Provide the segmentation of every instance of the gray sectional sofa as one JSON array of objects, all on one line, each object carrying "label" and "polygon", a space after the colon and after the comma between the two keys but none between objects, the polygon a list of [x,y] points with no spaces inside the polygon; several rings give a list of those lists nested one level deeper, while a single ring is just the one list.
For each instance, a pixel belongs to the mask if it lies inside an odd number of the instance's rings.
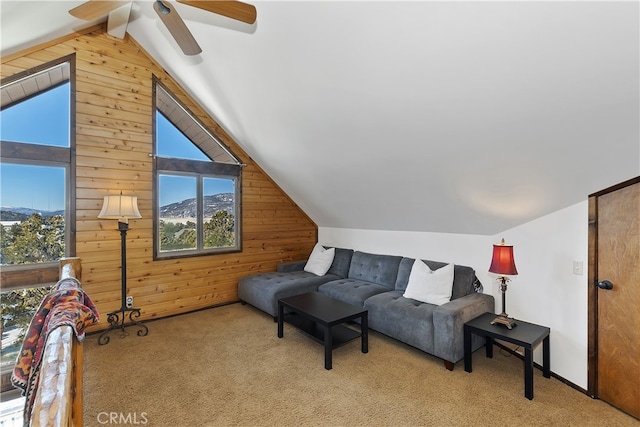
[{"label": "gray sectional sofa", "polygon": [[[403,297],[415,259],[399,256],[373,254],[336,247],[333,262],[326,275],[320,276],[303,271],[306,261],[286,263],[279,265],[276,272],[263,273],[245,277],[239,280],[238,295],[240,300],[262,310],[275,318],[277,314],[277,301],[282,298],[313,291],[317,291],[342,301],[368,309],[368,327],[444,360],[447,369],[452,370],[455,363],[464,358],[463,333],[464,323],[485,312],[494,312],[495,305],[493,296],[477,292],[479,283],[474,270],[470,267],[455,265],[451,300],[439,306]],[[434,271],[447,263],[423,260]],[[474,335],[473,351],[482,346],[484,341]]]}]

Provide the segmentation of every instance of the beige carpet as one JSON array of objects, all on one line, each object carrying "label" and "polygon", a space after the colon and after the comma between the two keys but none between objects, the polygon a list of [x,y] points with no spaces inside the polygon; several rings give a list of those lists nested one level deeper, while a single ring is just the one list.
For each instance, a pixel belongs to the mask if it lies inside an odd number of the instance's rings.
[{"label": "beige carpet", "polygon": [[286,324],[284,339],[276,338],[277,326],[270,317],[249,306],[235,304],[147,323],[150,333],[145,338],[132,334],[122,339],[112,332],[110,344],[97,346],[97,335],[88,336],[85,343],[84,418],[86,426],[116,425],[183,426],[527,426],[639,426],[639,422],[601,401],[594,400],[555,379],[545,379],[539,370],[535,370],[534,386],[535,398],[531,402],[523,396],[523,361],[495,350],[493,359],[486,359],[483,349],[473,354],[474,372],[466,373],[462,362],[457,363],[453,372],[444,370],[442,361],[375,332],[370,331],[369,354],[361,354],[358,339],[335,350],[332,371],[324,370],[322,346]]}]

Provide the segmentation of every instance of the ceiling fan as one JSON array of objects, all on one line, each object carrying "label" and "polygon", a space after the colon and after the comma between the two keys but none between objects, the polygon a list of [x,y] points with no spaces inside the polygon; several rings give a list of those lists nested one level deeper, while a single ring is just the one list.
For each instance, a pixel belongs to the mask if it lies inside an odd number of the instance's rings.
[{"label": "ceiling fan", "polygon": [[[120,38],[124,38],[131,8],[132,1],[117,1],[90,0],[68,11],[71,15],[82,20],[94,20],[108,13],[107,30],[109,34]],[[185,55],[197,55],[203,51],[174,7],[168,1],[155,0],[152,6]],[[177,0],[178,2],[210,12],[225,16],[252,25],[256,20],[257,15],[256,8],[252,5],[238,1]]]}]

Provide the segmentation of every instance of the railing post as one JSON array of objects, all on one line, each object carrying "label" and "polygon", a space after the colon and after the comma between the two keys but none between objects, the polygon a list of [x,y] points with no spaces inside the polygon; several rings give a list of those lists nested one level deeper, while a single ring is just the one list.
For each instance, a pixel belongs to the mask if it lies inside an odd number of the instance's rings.
[{"label": "railing post", "polygon": [[[82,343],[77,340],[71,327],[64,325],[52,331],[49,336],[44,350],[40,374],[40,385],[35,396],[30,425],[34,427],[41,426],[83,426],[83,350]],[[81,279],[81,258],[62,258],[59,264],[59,279],[72,278]]]},{"label": "railing post", "polygon": [[81,259],[78,257],[69,257],[60,259],[59,278],[62,279],[69,277],[74,277],[79,280],[81,280]]}]

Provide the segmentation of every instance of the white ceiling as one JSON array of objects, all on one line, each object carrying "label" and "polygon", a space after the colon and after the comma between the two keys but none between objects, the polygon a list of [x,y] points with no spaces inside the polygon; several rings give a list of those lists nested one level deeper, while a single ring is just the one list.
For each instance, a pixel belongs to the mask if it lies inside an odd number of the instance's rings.
[{"label": "white ceiling", "polygon": [[[640,174],[640,10],[638,1],[541,1],[533,2],[387,1],[256,1],[258,21],[251,26],[177,3],[173,3],[204,50],[198,57],[183,56],[147,1],[135,1],[128,32],[178,80],[319,226],[387,230],[424,231],[491,235],[584,200],[591,193]],[[87,25],[66,12],[83,1],[0,1],[2,54],[11,53]]]}]

